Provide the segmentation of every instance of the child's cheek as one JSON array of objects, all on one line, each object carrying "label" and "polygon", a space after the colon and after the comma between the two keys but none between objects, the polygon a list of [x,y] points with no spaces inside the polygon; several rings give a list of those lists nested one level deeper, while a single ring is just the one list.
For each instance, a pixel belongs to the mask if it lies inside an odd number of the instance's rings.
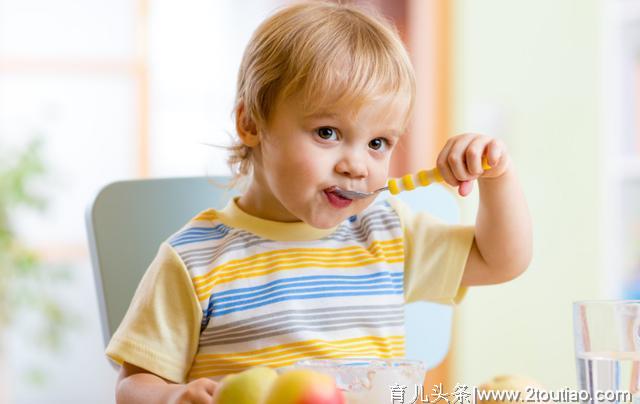
[{"label": "child's cheek", "polygon": [[299,195],[310,186],[314,182],[314,178],[317,177],[309,163],[309,159],[302,158],[303,156],[294,154],[291,159],[281,162],[278,171],[279,171],[279,175],[285,187],[291,195]]},{"label": "child's cheek", "polygon": [[369,181],[369,185],[372,191],[373,190],[381,188],[385,186],[388,178],[389,168],[389,162],[385,160],[384,164],[374,166],[374,168],[371,173]]},{"label": "child's cheek", "polygon": [[322,155],[315,153],[308,152],[308,151],[300,149],[293,153],[292,154],[293,158],[291,160],[293,169],[297,170],[296,176],[303,176],[311,180],[317,178],[322,171],[331,169],[325,162]]}]

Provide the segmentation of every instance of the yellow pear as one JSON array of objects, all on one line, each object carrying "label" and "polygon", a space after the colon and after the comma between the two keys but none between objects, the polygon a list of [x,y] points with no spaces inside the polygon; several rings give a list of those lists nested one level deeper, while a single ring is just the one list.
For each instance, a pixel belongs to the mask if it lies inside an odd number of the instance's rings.
[{"label": "yellow pear", "polygon": [[278,375],[275,370],[267,367],[255,367],[236,374],[229,375],[222,379],[214,396],[214,402],[218,404],[260,404]]}]

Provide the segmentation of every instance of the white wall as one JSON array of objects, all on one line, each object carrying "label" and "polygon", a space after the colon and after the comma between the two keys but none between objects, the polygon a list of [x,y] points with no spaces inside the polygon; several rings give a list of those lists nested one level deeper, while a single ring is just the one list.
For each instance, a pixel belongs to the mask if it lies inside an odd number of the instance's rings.
[{"label": "white wall", "polygon": [[[598,175],[599,97],[600,4],[598,0],[456,0],[454,8],[454,133],[473,131],[499,136],[507,142],[529,202],[534,224],[534,258],[529,270],[521,277],[507,284],[472,289],[459,309],[460,319],[456,344],[456,366],[459,371],[455,381],[476,385],[499,374],[523,374],[538,380],[549,388],[575,387],[577,383],[573,350],[572,319],[572,300],[599,297],[598,268],[601,251],[598,241],[599,193]],[[472,220],[474,201],[467,201],[466,220]]]},{"label": "white wall", "polygon": [[[0,378],[0,403],[7,394],[13,403],[113,403],[116,373],[104,356],[94,284],[86,244],[84,209],[98,190],[109,182],[138,177],[138,121],[137,86],[127,64],[134,60],[136,49],[136,1],[2,0],[0,6],[0,151],[17,150],[36,134],[45,140],[44,156],[49,170],[47,178],[37,185],[41,194],[47,198],[50,207],[43,213],[23,212],[13,217],[16,229],[24,241],[58,263],[67,266],[72,276],[71,281],[42,286],[58,297],[60,302],[78,317],[77,327],[70,327],[61,353],[50,353],[29,337],[39,318],[27,315],[9,334],[6,359],[0,354]],[[152,176],[189,176],[227,173],[224,152],[204,146],[200,142],[227,144],[237,71],[244,46],[260,21],[280,2],[259,0],[232,1],[202,0],[184,2],[156,0],[149,2],[150,130],[150,172]],[[34,368],[41,372],[35,376],[41,383],[33,383]]]}]

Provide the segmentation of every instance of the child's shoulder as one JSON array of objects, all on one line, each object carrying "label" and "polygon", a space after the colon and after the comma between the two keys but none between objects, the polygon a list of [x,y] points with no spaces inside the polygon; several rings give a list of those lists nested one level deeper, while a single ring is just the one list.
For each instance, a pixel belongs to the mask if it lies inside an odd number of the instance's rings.
[{"label": "child's shoulder", "polygon": [[220,211],[213,208],[209,208],[202,211],[193,217],[185,224],[181,230],[186,228],[195,227],[203,228],[212,227],[216,227],[223,223],[221,219],[222,215]]},{"label": "child's shoulder", "polygon": [[192,223],[212,222],[219,221],[220,215],[216,209],[210,208],[200,212],[190,220],[187,224],[187,226]]},{"label": "child's shoulder", "polygon": [[168,243],[175,247],[196,242],[208,240],[220,240],[227,236],[231,228],[223,223],[220,218],[220,211],[210,208],[200,212],[192,218],[182,227],[168,238]]}]

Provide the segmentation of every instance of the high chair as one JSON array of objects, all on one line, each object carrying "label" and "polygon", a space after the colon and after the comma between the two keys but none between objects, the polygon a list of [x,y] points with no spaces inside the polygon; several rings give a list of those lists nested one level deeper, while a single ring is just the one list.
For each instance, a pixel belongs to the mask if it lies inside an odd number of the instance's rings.
[{"label": "high chair", "polygon": [[[140,279],[155,255],[161,242],[180,228],[199,212],[208,208],[221,208],[238,192],[225,190],[221,185],[229,180],[225,177],[191,177],[135,180],[114,182],[101,189],[86,211],[86,222],[90,252],[99,306],[103,337],[105,347],[124,316]],[[406,305],[406,358],[423,360],[428,368],[433,368],[444,359],[448,351],[451,334],[453,309],[449,306],[433,303],[419,302]],[[452,194],[441,186],[435,185],[412,192],[405,192],[398,196],[415,211],[423,209],[446,222],[453,223],[458,221],[459,208]]]}]

